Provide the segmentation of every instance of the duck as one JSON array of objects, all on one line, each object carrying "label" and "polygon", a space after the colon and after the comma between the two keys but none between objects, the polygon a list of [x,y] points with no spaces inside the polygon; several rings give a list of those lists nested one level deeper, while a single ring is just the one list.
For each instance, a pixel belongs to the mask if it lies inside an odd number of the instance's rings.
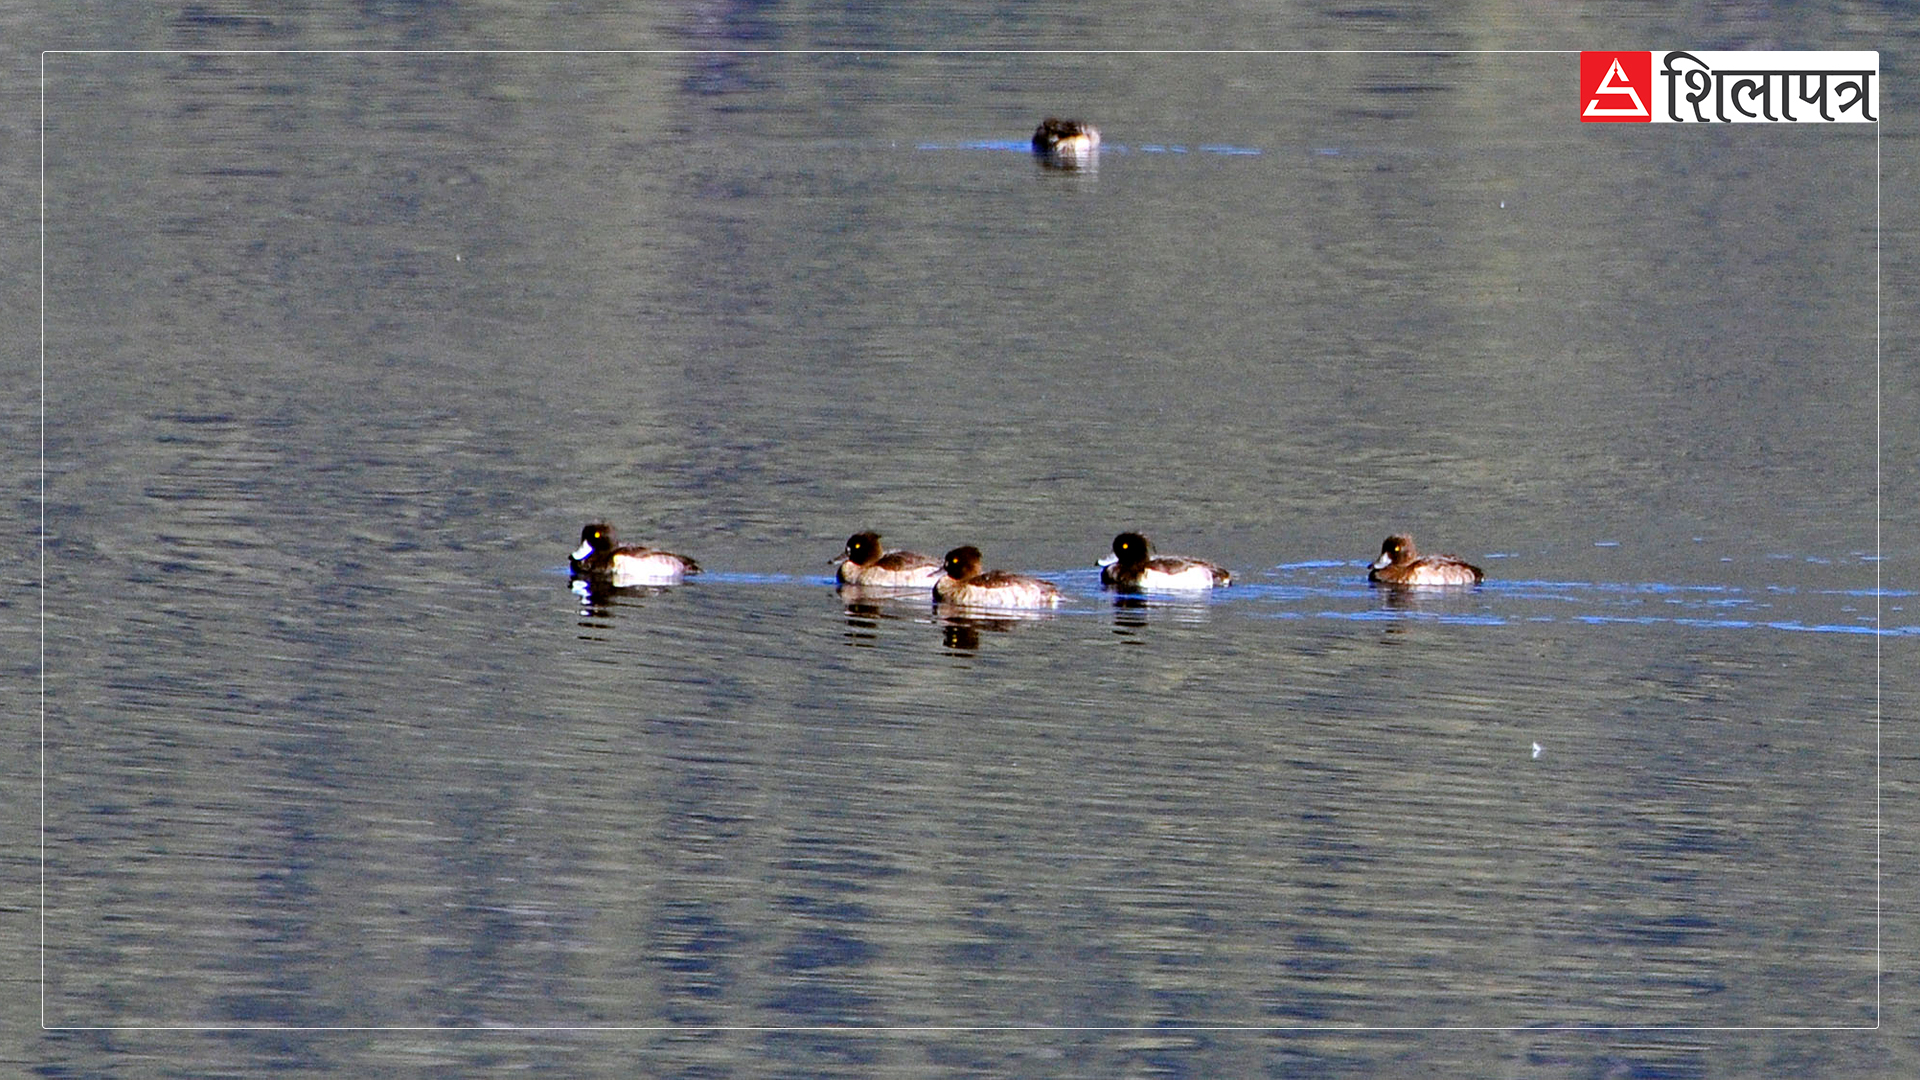
[{"label": "duck", "polygon": [[1451,555],[1420,555],[1410,535],[1394,534],[1383,542],[1380,555],[1370,565],[1369,582],[1399,586],[1439,585],[1443,586],[1474,585],[1483,581],[1485,575],[1482,569]]},{"label": "duck", "polygon": [[1050,582],[1003,570],[982,572],[983,553],[976,547],[968,545],[951,549],[943,559],[943,574],[933,585],[935,599],[959,606],[993,608],[1048,608],[1057,606],[1061,600],[1060,588]]},{"label": "duck", "polygon": [[1127,592],[1180,591],[1207,589],[1231,584],[1231,572],[1215,563],[1184,556],[1154,556],[1150,541],[1139,532],[1119,533],[1112,541],[1112,553],[1099,560],[1102,586]]},{"label": "duck", "polygon": [[700,573],[700,567],[689,557],[642,546],[618,545],[613,527],[603,522],[585,524],[581,532],[581,544],[570,555],[569,568],[573,577],[601,587],[624,588],[640,586],[677,584],[687,575]]},{"label": "duck", "polygon": [[929,556],[904,550],[883,553],[880,533],[864,530],[847,538],[845,552],[831,561],[838,564],[837,578],[843,585],[894,588],[931,588],[944,573],[943,563]]},{"label": "duck", "polygon": [[1100,133],[1096,127],[1084,121],[1049,117],[1037,127],[1032,140],[1033,152],[1057,163],[1075,164],[1090,158],[1100,146]]}]

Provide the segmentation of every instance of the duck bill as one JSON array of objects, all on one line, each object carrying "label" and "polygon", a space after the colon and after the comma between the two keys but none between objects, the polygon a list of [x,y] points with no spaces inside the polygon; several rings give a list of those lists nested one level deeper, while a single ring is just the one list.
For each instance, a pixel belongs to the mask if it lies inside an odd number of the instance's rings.
[{"label": "duck bill", "polygon": [[590,542],[583,541],[578,548],[572,552],[571,558],[576,561],[585,559],[592,554],[593,549]]},{"label": "duck bill", "polygon": [[1392,562],[1391,556],[1383,552],[1376,560],[1369,564],[1369,569],[1378,570],[1388,567]]}]

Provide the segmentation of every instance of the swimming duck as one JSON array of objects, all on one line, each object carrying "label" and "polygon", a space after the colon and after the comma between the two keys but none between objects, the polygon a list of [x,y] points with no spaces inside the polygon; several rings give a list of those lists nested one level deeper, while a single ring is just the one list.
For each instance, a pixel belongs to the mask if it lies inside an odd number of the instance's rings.
[{"label": "swimming duck", "polygon": [[1122,532],[1112,541],[1112,554],[1100,560],[1102,585],[1122,591],[1135,592],[1198,590],[1230,585],[1231,572],[1211,562],[1182,556],[1153,556],[1151,543],[1138,532]]},{"label": "swimming duck", "polygon": [[993,608],[1036,608],[1057,606],[1062,598],[1058,586],[1042,580],[1002,570],[981,572],[982,554],[978,548],[968,545],[949,550],[943,561],[944,574],[933,585],[935,599],[962,606]]},{"label": "swimming duck", "polygon": [[1471,585],[1480,583],[1484,577],[1483,570],[1451,555],[1422,556],[1416,551],[1412,538],[1404,534],[1395,534],[1384,540],[1380,556],[1370,564],[1369,581],[1389,585]]},{"label": "swimming duck", "polygon": [[699,573],[700,569],[692,559],[677,554],[640,546],[617,546],[613,527],[601,521],[583,526],[580,546],[570,556],[569,568],[574,578],[587,580],[596,586],[618,588],[653,585],[668,585],[680,582],[685,575]]},{"label": "swimming duck", "polygon": [[1093,125],[1077,120],[1066,120],[1050,117],[1041,123],[1035,132],[1032,141],[1033,151],[1054,162],[1065,164],[1079,164],[1091,158],[1100,145],[1100,132]]},{"label": "swimming duck", "polygon": [[932,557],[909,551],[899,550],[883,553],[880,534],[865,530],[848,538],[844,553],[833,560],[838,566],[837,575],[840,582],[847,585],[877,587],[930,588],[944,573],[942,563]]}]

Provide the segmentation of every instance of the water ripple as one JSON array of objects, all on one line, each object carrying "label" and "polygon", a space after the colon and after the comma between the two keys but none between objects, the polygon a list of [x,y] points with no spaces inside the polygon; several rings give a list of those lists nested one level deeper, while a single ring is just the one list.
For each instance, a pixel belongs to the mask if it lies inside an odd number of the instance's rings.
[{"label": "water ripple", "polygon": [[[1100,587],[1097,570],[1079,567],[1035,572],[1061,586],[1068,599],[1059,616],[1100,614],[1117,605],[1200,614],[1210,611],[1237,611],[1263,618],[1337,620],[1351,622],[1422,621],[1449,625],[1482,626],[1563,622],[1591,626],[1675,626],[1699,629],[1904,637],[1920,636],[1920,625],[1872,626],[1870,611],[1859,611],[1855,623],[1781,608],[1820,606],[1824,597],[1846,600],[1912,596],[1912,590],[1836,589],[1800,590],[1791,586],[1764,586],[1763,591],[1710,583],[1572,581],[1535,579],[1495,580],[1471,589],[1390,590],[1369,584],[1349,560],[1310,560],[1274,566],[1265,577],[1302,577],[1302,581],[1241,581],[1231,587],[1191,594],[1135,596],[1114,594]],[[831,575],[710,571],[682,586],[797,587],[832,591],[838,582]],[[548,574],[565,574],[563,567],[548,567]],[[1840,612],[1856,612],[1852,605],[1841,604]],[[911,603],[911,595],[893,598]]]}]

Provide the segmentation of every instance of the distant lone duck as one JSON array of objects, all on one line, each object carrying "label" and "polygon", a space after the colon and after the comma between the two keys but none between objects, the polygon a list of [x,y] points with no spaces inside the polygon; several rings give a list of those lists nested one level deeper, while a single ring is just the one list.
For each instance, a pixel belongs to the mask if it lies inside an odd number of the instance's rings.
[{"label": "distant lone duck", "polygon": [[1208,561],[1182,556],[1154,556],[1150,542],[1139,532],[1122,532],[1112,541],[1112,554],[1100,560],[1102,585],[1119,591],[1138,592],[1202,590],[1231,584],[1230,571]]},{"label": "distant lone duck", "polygon": [[904,550],[883,553],[880,534],[865,530],[848,538],[844,553],[833,560],[838,566],[837,574],[839,582],[848,585],[890,588],[930,588],[945,572],[942,563],[932,557]]},{"label": "distant lone duck", "polygon": [[1037,608],[1057,606],[1062,598],[1058,587],[1043,580],[1002,570],[981,572],[982,554],[978,548],[968,545],[949,550],[943,561],[944,573],[933,586],[935,598],[958,606],[992,608]]},{"label": "distant lone duck", "polygon": [[1452,555],[1421,556],[1416,550],[1412,538],[1404,534],[1394,534],[1384,541],[1380,556],[1370,565],[1369,582],[1399,586],[1453,586],[1479,584],[1484,578],[1484,571]]},{"label": "distant lone duck", "polygon": [[1049,117],[1038,126],[1032,140],[1033,151],[1052,163],[1073,166],[1083,164],[1090,160],[1100,145],[1100,133],[1093,125],[1077,120],[1065,120]]},{"label": "distant lone duck", "polygon": [[583,526],[580,546],[571,553],[569,566],[572,576],[598,587],[622,588],[680,583],[686,575],[699,573],[700,569],[691,558],[642,546],[618,546],[612,526],[601,521]]}]

